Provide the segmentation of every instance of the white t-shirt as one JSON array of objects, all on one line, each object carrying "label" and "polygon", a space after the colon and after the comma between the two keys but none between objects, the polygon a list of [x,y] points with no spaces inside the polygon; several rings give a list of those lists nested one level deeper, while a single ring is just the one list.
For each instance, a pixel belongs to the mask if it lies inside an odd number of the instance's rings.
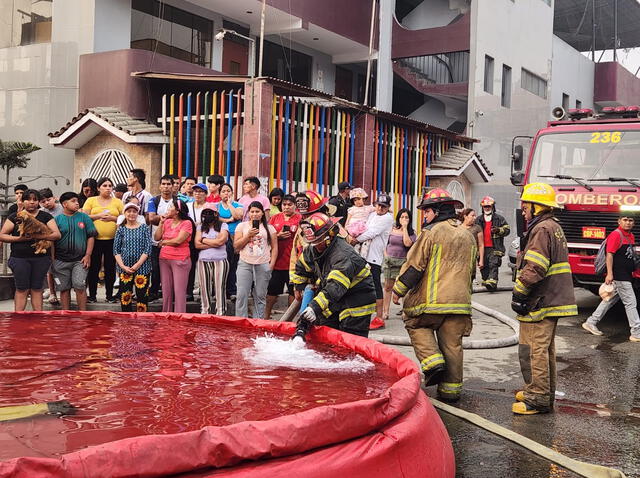
[{"label": "white t-shirt", "polygon": [[360,242],[364,242],[367,240],[371,240],[366,259],[369,263],[381,265],[384,259],[384,253],[393,224],[393,217],[389,212],[379,216],[376,212],[372,212],[367,219],[366,230],[356,238]]},{"label": "white t-shirt", "polygon": [[189,215],[196,225],[199,225],[201,221],[201,214],[204,209],[214,209],[215,205],[212,203],[204,203],[201,207],[197,207],[195,201],[193,202],[187,203],[188,213]]},{"label": "white t-shirt", "polygon": [[[165,215],[173,201],[172,197],[166,200],[161,197],[160,196],[156,212],[159,216]],[[157,246],[159,242],[154,240],[155,231],[157,230],[158,226],[154,225],[152,227],[152,245]]]}]

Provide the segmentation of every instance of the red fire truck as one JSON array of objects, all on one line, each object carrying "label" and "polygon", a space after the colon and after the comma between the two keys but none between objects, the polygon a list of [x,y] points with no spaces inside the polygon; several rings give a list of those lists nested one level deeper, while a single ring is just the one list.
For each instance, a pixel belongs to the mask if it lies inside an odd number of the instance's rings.
[{"label": "red fire truck", "polygon": [[[512,143],[511,182],[518,187],[533,182],[545,182],[551,184],[557,192],[557,201],[565,206],[557,215],[567,238],[569,250],[569,258],[575,285],[595,291],[602,282],[602,277],[596,276],[594,270],[594,260],[602,240],[616,228],[620,210],[640,210],[640,107],[636,106],[604,107],[601,114],[596,114],[590,109],[572,109],[566,112],[561,108],[554,108],[553,113],[555,120],[551,121],[533,137],[515,137]],[[524,162],[525,150],[522,143],[531,143],[527,163]],[[640,221],[636,221],[633,233],[640,238]],[[522,233],[523,223],[518,223],[518,233]]]}]

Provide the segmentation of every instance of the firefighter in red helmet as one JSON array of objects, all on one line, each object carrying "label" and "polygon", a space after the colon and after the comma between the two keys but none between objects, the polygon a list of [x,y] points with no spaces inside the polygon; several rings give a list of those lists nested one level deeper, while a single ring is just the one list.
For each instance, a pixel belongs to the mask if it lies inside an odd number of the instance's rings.
[{"label": "firefighter in red helmet", "polygon": [[484,251],[483,266],[480,270],[482,278],[482,283],[488,291],[493,292],[497,290],[498,282],[498,272],[502,262],[502,258],[505,254],[504,237],[508,236],[510,232],[510,228],[505,218],[496,212],[495,201],[491,196],[485,196],[480,203],[482,210],[482,214],[477,218],[477,223],[481,228],[483,232],[484,246]]},{"label": "firefighter in red helmet", "polygon": [[454,199],[444,189],[435,189],[425,193],[418,208],[425,210],[427,225],[411,248],[395,282],[393,300],[398,305],[399,298],[404,296],[403,309],[403,320],[425,377],[425,385],[438,385],[437,393],[441,399],[452,401],[459,399],[462,390],[463,362],[462,337],[471,334],[471,281],[476,266],[477,252],[476,239],[457,221],[456,208],[462,208],[462,203]]},{"label": "firefighter in red helmet", "polygon": [[323,213],[315,213],[300,222],[303,240],[307,245],[296,261],[294,273],[290,276],[296,290],[301,292],[307,284],[318,284],[316,295],[307,308],[302,311],[296,335],[304,337],[311,324],[324,325],[353,334],[368,337],[371,314],[375,311],[376,300],[375,289],[369,265],[338,233],[339,229],[337,223],[339,218],[330,217]]}]

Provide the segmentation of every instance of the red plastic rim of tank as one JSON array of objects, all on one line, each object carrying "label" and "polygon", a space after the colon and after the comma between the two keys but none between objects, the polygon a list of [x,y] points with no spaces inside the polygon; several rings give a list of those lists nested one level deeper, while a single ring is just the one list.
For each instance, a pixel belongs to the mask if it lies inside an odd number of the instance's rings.
[{"label": "red plastic rim of tank", "polygon": [[[295,461],[300,463],[290,470],[298,474],[305,468],[308,476],[328,476],[333,466],[344,472],[352,467],[351,476],[373,477],[391,476],[452,477],[455,473],[453,451],[446,431],[437,414],[420,389],[420,373],[413,362],[398,352],[375,341],[324,327],[315,327],[308,336],[311,341],[337,345],[355,351],[370,360],[383,363],[392,368],[400,378],[381,397],[334,405],[322,406],[294,414],[263,421],[246,421],[222,427],[208,426],[195,431],[166,435],[147,435],[110,442],[63,455],[60,459],[50,458],[22,457],[0,463],[0,477],[68,476],[73,477],[114,477],[137,476],[151,477],[187,473],[191,476],[274,476],[275,469],[288,469]],[[132,317],[159,318],[213,325],[222,324],[261,329],[263,331],[292,335],[296,329],[293,323],[197,314],[119,313],[104,311],[51,311],[50,314],[103,318]],[[345,450],[347,459],[343,464],[336,458],[345,458]],[[260,464],[270,464],[263,470]],[[37,312],[39,316],[49,312]]]}]

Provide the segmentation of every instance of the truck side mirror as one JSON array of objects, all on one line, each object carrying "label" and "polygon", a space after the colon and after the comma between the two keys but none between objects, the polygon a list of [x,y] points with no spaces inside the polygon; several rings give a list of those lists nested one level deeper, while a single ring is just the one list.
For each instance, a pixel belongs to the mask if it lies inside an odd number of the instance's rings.
[{"label": "truck side mirror", "polygon": [[523,161],[524,151],[522,145],[515,145],[512,152],[512,172],[518,172],[522,171],[523,167]]}]

